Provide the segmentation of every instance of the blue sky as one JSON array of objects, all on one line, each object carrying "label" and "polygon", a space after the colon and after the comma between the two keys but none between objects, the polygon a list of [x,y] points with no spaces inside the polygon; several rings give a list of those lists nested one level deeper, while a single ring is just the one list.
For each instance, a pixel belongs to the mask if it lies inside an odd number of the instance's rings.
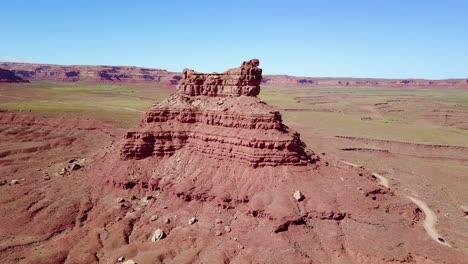
[{"label": "blue sky", "polygon": [[244,60],[256,57],[260,59],[265,74],[285,74],[301,76],[379,77],[386,78],[468,78],[468,1],[396,0],[338,0],[318,1],[281,0],[191,1],[117,1],[18,0],[14,1],[0,0],[2,31],[0,35],[0,61],[19,61],[61,64],[128,65],[161,68],[179,72],[186,67],[205,72],[223,71],[227,68],[236,67]]}]

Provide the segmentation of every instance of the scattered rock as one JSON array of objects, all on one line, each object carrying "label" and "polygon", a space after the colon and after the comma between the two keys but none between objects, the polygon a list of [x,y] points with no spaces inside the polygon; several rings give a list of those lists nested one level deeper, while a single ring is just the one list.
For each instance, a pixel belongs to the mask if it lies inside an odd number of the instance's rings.
[{"label": "scattered rock", "polygon": [[225,226],[224,229],[226,233],[230,233],[231,231],[231,227],[229,226]]},{"label": "scattered rock", "polygon": [[460,207],[463,212],[465,217],[468,218],[468,206],[460,206]]},{"label": "scattered rock", "polygon": [[220,224],[224,222],[220,219],[215,219],[215,223],[218,224]]},{"label": "scattered rock", "polygon": [[78,170],[83,167],[81,166],[83,165],[81,165],[77,163],[74,163],[70,166],[71,170]]},{"label": "scattered rock", "polygon": [[154,199],[153,196],[147,196],[143,197],[140,201],[140,205],[142,206],[146,206],[149,205],[152,200]]},{"label": "scattered rock", "polygon": [[156,198],[151,195],[148,195],[144,197],[143,196],[142,201],[149,201],[154,199]]},{"label": "scattered rock", "polygon": [[125,264],[137,264],[137,263],[130,259],[131,260],[128,260],[122,263]]},{"label": "scattered rock", "polygon": [[195,223],[196,221],[197,223],[197,219],[194,217],[193,217],[189,219],[188,224],[191,225]]},{"label": "scattered rock", "polygon": [[125,257],[123,256],[120,257],[116,260],[119,262],[120,262],[124,261]]},{"label": "scattered rock", "polygon": [[159,218],[158,217],[157,215],[153,215],[152,217],[151,215],[150,221],[155,221]]},{"label": "scattered rock", "polygon": [[19,181],[15,179],[13,180],[11,180],[10,184],[12,185],[19,184]]},{"label": "scattered rock", "polygon": [[155,242],[160,240],[164,238],[165,236],[164,232],[160,229],[156,229],[151,239],[152,242]]},{"label": "scattered rock", "polygon": [[170,224],[170,219],[168,218],[167,217],[164,221],[164,223],[168,224],[169,222]]},{"label": "scattered rock", "polygon": [[7,180],[1,180],[0,182],[0,186],[5,185],[8,183]]},{"label": "scattered rock", "polygon": [[221,236],[222,234],[222,232],[218,230],[219,231],[216,231],[215,235],[217,236]]},{"label": "scattered rock", "polygon": [[296,190],[293,195],[294,198],[298,201],[302,201],[304,199],[304,195],[298,190]]},{"label": "scattered rock", "polygon": [[63,167],[58,174],[61,175],[65,175],[68,171],[66,167]]},{"label": "scattered rock", "polygon": [[121,197],[119,197],[116,199],[117,203],[121,203],[125,202],[125,199]]}]

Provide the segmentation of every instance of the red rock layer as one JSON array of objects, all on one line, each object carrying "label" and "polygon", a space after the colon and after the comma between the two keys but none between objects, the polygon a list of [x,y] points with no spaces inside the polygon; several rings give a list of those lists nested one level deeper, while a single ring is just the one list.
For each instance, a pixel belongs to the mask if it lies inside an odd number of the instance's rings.
[{"label": "red rock layer", "polygon": [[179,92],[188,95],[195,96],[199,95],[216,96],[241,96],[239,95],[255,96],[259,94],[260,90],[260,84],[262,77],[262,69],[258,68],[259,60],[255,59],[244,62],[241,67],[228,70],[221,74],[216,73],[208,74],[199,73],[189,69],[184,69],[183,73],[183,77],[178,86]]},{"label": "red rock layer", "polygon": [[[31,80],[46,80],[66,82],[146,82],[159,83],[163,85],[176,86],[183,77],[181,73],[169,72],[165,70],[145,68],[129,66],[94,66],[86,65],[82,66],[76,65],[67,66],[63,65],[34,64],[22,63],[0,62],[0,67],[13,71],[18,76],[24,79]],[[451,79],[439,80],[417,79],[380,79],[372,78],[302,77],[283,75],[265,75],[261,82],[269,86],[294,87],[358,87],[381,88],[425,88],[448,89],[468,89],[468,79]],[[216,76],[223,76],[223,74],[212,74],[206,85],[210,82],[216,82]],[[237,94],[237,90],[222,92],[225,93]]]},{"label": "red rock layer", "polygon": [[150,82],[159,83],[165,85],[176,85],[180,79],[180,73],[173,73],[165,70],[144,68],[129,66],[85,66],[73,65],[69,66],[61,65],[35,64],[23,63],[0,63],[0,67],[10,70],[18,76],[28,80],[45,80],[65,82]]},{"label": "red rock layer", "polygon": [[30,82],[21,78],[15,75],[14,72],[4,69],[0,68],[0,83],[15,83]]},{"label": "red rock layer", "polygon": [[125,160],[132,159],[142,159],[153,156],[159,157],[170,156],[179,149],[186,147],[198,153],[220,159],[230,159],[248,163],[253,166],[273,166],[281,164],[302,165],[311,162],[312,160],[297,132],[291,131],[282,123],[281,115],[256,97],[260,89],[261,71],[258,60],[247,61],[239,68],[229,70],[222,74],[217,74],[220,85],[213,87],[206,84],[206,80],[211,80],[213,74],[202,75],[198,73],[194,76],[192,70],[185,70],[185,77],[176,94],[147,112],[138,130],[127,133],[121,152],[121,158]]}]

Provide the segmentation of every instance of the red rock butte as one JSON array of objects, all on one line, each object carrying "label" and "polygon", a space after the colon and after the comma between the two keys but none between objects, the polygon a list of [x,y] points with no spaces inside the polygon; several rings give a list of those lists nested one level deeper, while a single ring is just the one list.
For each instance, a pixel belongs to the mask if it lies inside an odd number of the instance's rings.
[{"label": "red rock butte", "polygon": [[204,74],[187,69],[183,70],[183,78],[179,84],[176,93],[161,103],[149,109],[137,130],[126,133],[126,140],[121,151],[122,160],[170,156],[176,151],[185,147],[203,155],[220,159],[232,159],[247,163],[253,166],[304,165],[314,161],[311,157],[312,153],[307,150],[298,133],[291,130],[282,123],[281,114],[256,97],[260,91],[260,84],[262,77],[262,69],[258,67],[260,62],[257,58],[243,63],[239,68],[230,69],[221,74],[216,73]]}]

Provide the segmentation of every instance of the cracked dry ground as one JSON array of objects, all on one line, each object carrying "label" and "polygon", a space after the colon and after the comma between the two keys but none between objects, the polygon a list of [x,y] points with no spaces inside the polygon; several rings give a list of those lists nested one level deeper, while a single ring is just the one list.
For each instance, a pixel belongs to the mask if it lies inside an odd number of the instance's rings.
[{"label": "cracked dry ground", "polygon": [[[332,158],[323,156],[313,166],[269,166],[254,168],[235,161],[216,160],[181,149],[169,158],[119,161],[119,144],[114,144],[115,137],[120,138],[124,133],[112,127],[95,122],[75,119],[53,119],[7,113],[0,113],[0,174],[9,184],[12,179],[20,180],[18,184],[0,186],[0,257],[4,263],[116,263],[120,255],[140,263],[402,263],[461,263],[464,256],[458,251],[440,246],[429,239],[422,227],[422,213],[410,202],[378,185],[369,172],[341,164]],[[60,175],[60,171],[72,158],[85,158],[83,168]],[[134,175],[141,179],[151,179],[151,185],[145,180],[123,185],[119,174]],[[162,229],[167,236],[160,241],[151,242],[151,237],[156,229]],[[295,190],[300,190],[306,198],[298,203],[292,195]],[[192,224],[187,223],[193,216],[198,220]]]}]

